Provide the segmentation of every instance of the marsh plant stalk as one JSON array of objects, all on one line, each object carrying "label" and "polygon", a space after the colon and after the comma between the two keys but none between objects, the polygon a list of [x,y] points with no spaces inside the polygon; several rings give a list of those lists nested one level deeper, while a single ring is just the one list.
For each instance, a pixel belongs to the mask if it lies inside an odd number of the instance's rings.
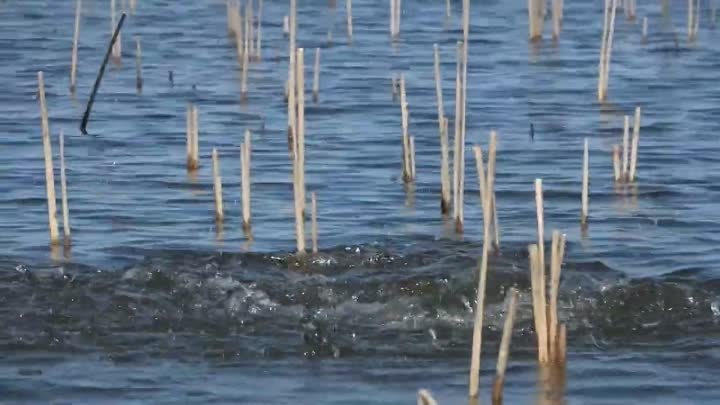
[{"label": "marsh plant stalk", "polygon": [[71,240],[71,233],[69,209],[67,191],[66,167],[65,162],[64,134],[62,129],[59,136],[60,171],[61,181],[61,196],[63,219],[63,225],[64,241],[66,245],[69,245]]},{"label": "marsh plant stalk", "polygon": [[215,206],[215,219],[218,224],[223,222],[224,218],[223,200],[222,191],[222,181],[220,173],[220,167],[218,153],[216,148],[213,148],[212,153],[212,161],[213,169],[212,173],[213,177],[213,186]]},{"label": "marsh plant stalk", "polygon": [[581,223],[586,225],[588,220],[589,214],[589,143],[588,138],[585,138],[584,143],[583,161],[582,176],[582,184],[581,207]]},{"label": "marsh plant stalk", "polygon": [[314,254],[318,254],[318,231],[317,208],[317,202],[316,193],[312,191],[311,196],[311,230],[312,250]]},{"label": "marsh plant stalk", "polygon": [[74,92],[76,88],[77,64],[78,51],[78,47],[80,28],[80,21],[82,4],[82,0],[77,0],[76,5],[74,29],[71,58],[70,90],[72,92]]},{"label": "marsh plant stalk", "polygon": [[243,227],[246,231],[250,229],[251,225],[251,145],[251,134],[249,130],[245,131],[244,141],[241,145],[241,179],[242,205]]},{"label": "marsh plant stalk", "polygon": [[347,30],[348,42],[352,44],[353,31],[352,10],[352,0],[347,0],[346,3],[346,14]]},{"label": "marsh plant stalk", "polygon": [[143,86],[142,65],[142,53],[140,41],[140,38],[136,38],[136,55],[135,59],[136,63],[136,90],[141,91]]},{"label": "marsh plant stalk", "polygon": [[637,166],[637,161],[639,142],[640,133],[641,117],[641,109],[638,105],[635,110],[634,122],[632,138],[631,146],[630,167],[628,177],[628,182],[633,182],[635,181]]},{"label": "marsh plant stalk", "polygon": [[[491,216],[490,208],[491,202],[491,196],[494,190],[495,176],[495,162],[497,138],[495,131],[490,134],[490,142],[488,158],[488,164],[487,179],[485,187],[487,192],[482,202],[483,214],[483,248],[480,264],[474,321],[469,386],[469,397],[472,399],[477,399],[479,392],[479,383],[480,363],[482,343],[482,328],[484,316],[484,304],[487,274],[488,270],[488,258],[490,250],[491,226],[490,228]],[[482,152],[479,146],[474,148],[476,159],[482,168]]]},{"label": "marsh plant stalk", "polygon": [[492,392],[492,398],[493,404],[502,404],[504,380],[509,356],[509,350],[511,342],[512,332],[516,310],[518,291],[514,288],[510,288],[506,296],[508,296],[505,313],[505,319],[502,336],[498,353],[498,357],[496,369],[496,374]]},{"label": "marsh plant stalk", "polygon": [[319,101],[320,79],[320,49],[319,47],[315,49],[314,65],[313,76],[313,102],[317,103]]},{"label": "marsh plant stalk", "polygon": [[621,181],[621,148],[619,144],[613,145],[612,153],[613,167],[614,179],[616,183]]},{"label": "marsh plant stalk", "polygon": [[402,175],[404,183],[409,183],[413,181],[411,166],[412,162],[408,129],[409,123],[409,117],[406,93],[404,74],[400,74],[400,96],[402,135],[402,155],[403,157],[402,161],[403,167]]},{"label": "marsh plant stalk", "polygon": [[51,244],[55,245],[59,243],[59,237],[57,219],[56,194],[55,192],[54,169],[52,157],[52,151],[50,135],[48,111],[45,93],[44,78],[43,72],[39,71],[37,75],[38,81],[38,97],[41,116],[41,123],[43,150],[45,169],[46,191],[48,214],[48,222]]},{"label": "marsh plant stalk", "polygon": [[623,141],[622,146],[622,162],[621,177],[623,181],[627,180],[628,176],[629,164],[629,123],[630,119],[629,116],[625,115],[624,118]]}]

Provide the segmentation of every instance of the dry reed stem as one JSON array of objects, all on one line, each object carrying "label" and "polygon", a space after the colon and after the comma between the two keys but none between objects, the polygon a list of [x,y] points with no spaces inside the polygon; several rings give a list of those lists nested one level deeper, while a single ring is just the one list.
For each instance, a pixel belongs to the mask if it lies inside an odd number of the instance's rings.
[{"label": "dry reed stem", "polygon": [[558,340],[556,352],[557,356],[555,360],[556,364],[563,367],[566,363],[567,347],[567,329],[565,324],[560,324],[558,330]]},{"label": "dry reed stem", "polygon": [[263,7],[263,0],[258,0],[258,8],[256,40],[256,47],[255,56],[257,61],[262,61],[262,29]]},{"label": "dry reed stem", "polygon": [[188,170],[191,170],[192,162],[193,141],[192,122],[192,105],[188,103],[186,113],[186,166]]},{"label": "dry reed stem", "polygon": [[352,0],[347,0],[346,3],[346,13],[347,29],[348,43],[352,43],[353,30],[352,17]]},{"label": "dry reed stem", "polygon": [[586,224],[588,220],[589,210],[589,143],[588,138],[585,138],[584,143],[582,182],[581,212],[581,223]]},{"label": "dry reed stem", "polygon": [[629,161],[629,123],[630,119],[629,116],[625,115],[624,118],[623,141],[622,146],[622,168],[621,172],[622,180],[626,181],[628,177]]},{"label": "dry reed stem", "polygon": [[694,14],[694,1],[696,0],[688,0],[688,4],[687,25],[687,31],[688,41],[689,41],[693,40]]},{"label": "dry reed stem", "polygon": [[487,192],[486,180],[487,182],[484,166],[482,154],[482,150],[480,146],[477,145],[473,147],[473,150],[476,162],[476,168],[477,172],[478,182],[480,197],[481,207],[484,214],[486,207],[485,208]]},{"label": "dry reed stem", "polygon": [[43,72],[39,71],[37,76],[38,78],[38,98],[40,106],[42,135],[43,149],[45,168],[46,190],[48,213],[48,222],[51,244],[55,245],[59,243],[59,237],[57,219],[56,199],[52,155],[52,150],[50,138],[50,134],[48,112],[45,93],[44,78]]},{"label": "dry reed stem", "polygon": [[601,102],[605,100],[605,93],[604,95],[605,87],[604,83],[605,77],[605,60],[607,53],[607,41],[609,18],[609,8],[611,0],[605,0],[603,8],[604,12],[603,17],[603,32],[601,40],[601,46],[599,62],[598,79],[598,101]]},{"label": "dry reed stem", "polygon": [[563,257],[564,247],[561,245],[565,243],[565,235],[561,236],[559,231],[554,231],[552,238],[551,274],[550,287],[549,322],[548,331],[549,329],[549,344],[551,361],[556,358],[558,322],[558,304],[559,286]]},{"label": "dry reed stem", "polygon": [[693,39],[696,39],[699,30],[700,16],[700,0],[697,0],[697,3],[695,7],[696,12],[693,30]]},{"label": "dry reed stem", "polygon": [[438,120],[439,130],[441,134],[443,130],[444,108],[442,89],[442,79],[440,67],[440,57],[438,45],[434,43],[433,47],[434,53],[434,75],[436,87],[436,94],[438,114]]},{"label": "dry reed stem", "polygon": [[317,211],[317,206],[316,193],[312,191],[311,196],[311,229],[312,249],[312,253],[317,254],[318,252],[318,234]]},{"label": "dry reed stem", "polygon": [[[112,48],[112,55],[118,62],[121,58],[121,33],[118,33],[117,39]],[[115,29],[116,23],[116,0],[111,0],[111,33],[113,33]]]},{"label": "dry reed stem", "polygon": [[193,105],[192,108],[192,164],[191,169],[194,170],[199,167],[199,115],[197,106]]},{"label": "dry reed stem", "polygon": [[231,0],[226,0],[226,10],[227,28],[228,36],[233,37],[234,37],[235,33],[234,29],[235,25],[234,20],[234,14],[232,11],[232,7]]},{"label": "dry reed stem", "polygon": [[[491,217],[490,206],[491,196],[494,191],[496,135],[492,130],[490,137],[490,145],[487,176],[487,180],[485,185],[486,193],[482,206],[483,208],[483,223],[484,227],[483,248],[480,266],[473,331],[473,338],[471,360],[471,366],[469,382],[469,395],[470,399],[478,398],[479,386],[480,362],[482,342],[482,328],[484,316],[484,307],[486,282],[488,267],[488,258],[490,250],[490,229]],[[476,150],[479,154],[478,162],[482,165],[481,151],[478,146]]]},{"label": "dry reed stem", "polygon": [[459,215],[456,221],[456,229],[462,230],[464,221],[464,201],[465,167],[465,150],[466,128],[467,81],[468,71],[469,28],[470,22],[470,0],[463,0],[463,36],[462,59],[462,74],[461,127],[461,136],[459,153],[460,157],[459,159],[460,167],[459,180],[458,201],[459,205],[458,210]]},{"label": "dry reed stem", "polygon": [[503,387],[509,354],[509,350],[511,342],[513,325],[516,311],[518,291],[514,288],[511,288],[508,293],[509,299],[506,306],[504,327],[499,350],[496,371],[495,381],[493,385],[492,396],[493,404],[502,403],[503,393]]},{"label": "dry reed stem", "polygon": [[643,17],[642,26],[642,39],[643,43],[646,43],[647,41],[648,27],[648,21],[647,17]]},{"label": "dry reed stem", "polygon": [[634,182],[636,176],[637,162],[637,158],[639,142],[640,130],[641,113],[641,109],[638,105],[635,110],[635,114],[631,148],[630,165],[630,169],[628,177],[628,182]]},{"label": "dry reed stem", "polygon": [[319,101],[320,79],[320,49],[319,47],[315,49],[313,80],[313,102],[317,103]]},{"label": "dry reed stem", "polygon": [[247,27],[246,52],[249,52],[248,59],[250,61],[255,61],[254,48],[255,29],[254,26],[254,13],[253,0],[249,0],[246,5],[246,21]]},{"label": "dry reed stem", "polygon": [[398,79],[397,77],[394,73],[391,79],[392,93],[392,101],[396,101],[398,97]]},{"label": "dry reed stem", "polygon": [[396,18],[395,16],[396,10],[396,1],[398,0],[390,0],[390,20],[389,24],[390,28],[390,35],[392,40],[395,36],[396,29],[395,31]]},{"label": "dry reed stem", "polygon": [[447,120],[444,114],[444,107],[442,91],[442,77],[440,67],[440,58],[438,45],[434,43],[434,73],[436,85],[436,91],[438,111],[438,119],[441,150],[441,211],[444,215],[449,211],[450,201],[450,194],[448,166],[448,148]]},{"label": "dry reed stem", "polygon": [[424,389],[422,389],[418,391],[417,405],[437,405],[437,402],[429,391]]},{"label": "dry reed stem", "polygon": [[76,86],[77,65],[78,47],[80,27],[81,8],[82,0],[76,0],[76,7],[74,29],[71,59],[70,91],[74,93]]},{"label": "dry reed stem", "polygon": [[621,164],[620,162],[621,160],[620,154],[621,156],[621,149],[620,145],[615,144],[612,151],[613,167],[614,179],[616,183],[621,181]]},{"label": "dry reed stem", "polygon": [[456,87],[455,98],[455,132],[453,156],[454,161],[453,170],[453,218],[456,222],[456,225],[463,225],[460,219],[460,194],[459,190],[461,186],[460,178],[461,164],[461,149],[465,147],[461,142],[461,134],[462,112],[461,106],[462,102],[462,51],[463,43],[458,40],[457,45]]},{"label": "dry reed stem", "polygon": [[446,0],[446,17],[449,18],[451,17],[452,11],[451,4],[451,0]]},{"label": "dry reed stem", "polygon": [[552,13],[553,35],[553,39],[558,41],[560,34],[560,28],[561,30],[560,23],[561,18],[560,15],[560,7],[562,7],[559,0],[552,0]]},{"label": "dry reed stem", "polygon": [[401,108],[402,142],[402,153],[403,157],[402,161],[403,167],[402,175],[404,183],[408,183],[412,181],[411,161],[410,152],[409,135],[408,130],[409,122],[404,75],[400,74],[400,104]]},{"label": "dry reed stem", "polygon": [[217,149],[213,147],[212,153],[213,175],[213,185],[215,204],[215,219],[217,223],[222,223],[224,219],[223,199],[222,194],[222,182],[220,173],[219,160]]},{"label": "dry reed stem", "polygon": [[304,48],[297,48],[296,62],[297,76],[296,80],[297,88],[296,87],[298,105],[297,110],[297,157],[298,167],[299,191],[298,195],[301,209],[302,218],[304,219],[306,199],[305,182],[305,143],[304,145],[305,133],[304,113],[305,109],[304,96],[305,83],[304,78],[305,74],[304,63]]},{"label": "dry reed stem", "polygon": [[409,144],[410,148],[409,152],[410,164],[410,174],[412,181],[415,181],[416,177],[416,172],[415,149],[415,145],[414,138],[413,136],[409,136]]},{"label": "dry reed stem", "polygon": [[493,192],[491,204],[491,211],[493,214],[493,221],[492,226],[494,235],[493,240],[494,250],[500,250],[500,239],[498,217],[496,203],[496,197],[495,192]]},{"label": "dry reed stem", "polygon": [[251,134],[249,130],[245,130],[245,141],[241,145],[241,177],[242,205],[243,227],[246,231],[250,229],[251,225],[251,198],[250,194],[251,190]]},{"label": "dry reed stem", "polygon": [[251,35],[251,23],[249,19],[250,11],[250,1],[246,7],[245,19],[243,19],[243,28],[244,32],[243,49],[241,63],[242,72],[241,81],[241,100],[246,102],[248,94],[248,75],[250,51]]},{"label": "dry reed stem", "polygon": [[283,17],[283,32],[284,36],[288,36],[290,31],[289,22],[289,15],[288,17],[287,15]]},{"label": "dry reed stem", "polygon": [[142,90],[143,85],[142,68],[142,54],[140,42],[140,38],[136,38],[136,59],[135,57],[136,63],[136,88],[138,91]]},{"label": "dry reed stem", "polygon": [[65,166],[64,135],[62,129],[59,136],[60,171],[61,181],[61,190],[63,221],[64,241],[65,245],[69,245],[71,241],[71,233],[69,211],[67,192],[66,165]]},{"label": "dry reed stem", "polygon": [[538,255],[539,263],[541,285],[539,286],[542,290],[542,296],[545,297],[545,270],[544,237],[544,205],[542,179],[535,179],[535,197],[537,221],[537,243],[539,251]]},{"label": "dry reed stem", "polygon": [[[289,60],[288,89],[288,136],[290,144],[296,144],[296,139],[297,126],[296,117],[296,86],[295,82],[296,72],[296,37],[295,33],[296,17],[296,0],[290,0],[289,34],[289,53],[290,51]],[[295,150],[292,146],[291,149]]]},{"label": "dry reed stem", "polygon": [[544,280],[542,268],[540,266],[540,255],[538,246],[535,244],[529,245],[529,251],[531,278],[531,285],[533,301],[533,310],[538,346],[538,361],[542,364],[546,364],[548,361],[546,306],[543,284]]},{"label": "dry reed stem", "polygon": [[244,20],[241,11],[241,7],[238,0],[236,1],[232,11],[233,18],[232,19],[234,36],[235,40],[236,50],[238,62],[242,63],[242,57],[244,50],[244,37],[243,22]]},{"label": "dry reed stem", "polygon": [[138,0],[130,0],[130,10],[133,15],[134,15],[136,11],[137,1]]},{"label": "dry reed stem", "polygon": [[606,100],[609,82],[612,48],[614,33],[615,18],[616,16],[617,0],[612,0],[612,9],[610,15],[610,21],[605,61],[605,67],[604,71],[605,77],[603,82],[604,84],[603,97],[602,101]]},{"label": "dry reed stem", "polygon": [[401,17],[402,12],[401,1],[403,0],[395,0],[395,8],[396,6],[395,16],[396,20],[395,25],[395,37],[397,37],[400,35]]},{"label": "dry reed stem", "polygon": [[451,187],[449,169],[449,159],[448,136],[448,119],[444,117],[440,135],[441,155],[441,213],[446,214],[450,211]]}]

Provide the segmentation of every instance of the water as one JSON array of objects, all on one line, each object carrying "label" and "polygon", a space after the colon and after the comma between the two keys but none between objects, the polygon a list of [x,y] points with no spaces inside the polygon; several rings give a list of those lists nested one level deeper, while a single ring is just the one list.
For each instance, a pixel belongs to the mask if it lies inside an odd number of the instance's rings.
[{"label": "water", "polygon": [[[444,19],[444,1],[404,1],[400,41],[391,48],[388,36],[388,6],[356,1],[353,5],[354,42],[346,45],[343,4],[332,12],[324,1],[302,2],[298,9],[298,45],[306,48],[306,63],[312,62],[312,48],[322,47],[320,103],[306,105],[307,189],[318,194],[321,253],[305,266],[295,261],[292,190],[282,90],[287,72],[286,40],[282,36],[282,17],[289,11],[286,2],[264,2],[262,62],[251,65],[249,101],[241,105],[238,63],[227,33],[224,1],[184,3],[141,0],[123,29],[123,63],[108,68],[88,126],[90,135],[79,134],[79,120],[110,35],[109,1],[84,1],[76,96],[68,90],[74,3],[34,1],[0,3],[0,74],[5,78],[0,107],[0,245],[0,403],[17,404],[393,403],[412,402],[417,388],[430,388],[442,403],[463,403],[466,395],[475,290],[474,269],[481,250],[481,220],[474,163],[468,151],[465,235],[455,236],[439,213],[439,152],[431,44],[441,46],[446,111],[452,122],[456,40],[461,37],[457,3],[449,20]],[[490,129],[499,130],[497,197],[502,252],[490,262],[481,389],[487,399],[499,341],[505,291],[514,285],[522,293],[506,384],[506,403],[628,404],[638,402],[709,403],[720,395],[713,373],[720,358],[720,248],[718,141],[717,34],[704,7],[697,43],[685,41],[683,1],[673,6],[672,15],[678,40],[656,4],[640,4],[637,15],[649,17],[649,43],[640,42],[640,25],[617,15],[608,106],[595,103],[602,15],[599,4],[567,2],[562,37],[556,46],[547,37],[539,49],[528,46],[526,5],[492,1],[472,5],[467,121],[468,144],[486,145]],[[535,239],[533,179],[544,180],[546,233],[559,228],[569,239],[560,297],[560,317],[568,324],[569,356],[564,398],[539,395],[526,249]],[[44,70],[52,134],[65,131],[73,241],[72,251],[49,251],[36,75]],[[611,147],[621,141],[623,117],[637,105],[643,108],[637,188],[616,191],[612,181]],[[406,193],[400,180],[400,109],[389,91],[392,72],[406,72],[411,132],[416,138],[418,179],[413,192]],[[253,130],[253,241],[248,243],[241,228],[239,146],[245,129]],[[185,111],[188,101],[199,105],[201,167],[195,179],[185,173]],[[213,217],[210,153],[213,146],[220,150],[226,209],[226,223],[219,239]],[[590,137],[590,226],[585,234],[578,226],[583,138]],[[135,35],[142,37],[145,87],[139,95],[135,90],[133,52]],[[530,122],[535,126],[535,141],[529,139]]]}]

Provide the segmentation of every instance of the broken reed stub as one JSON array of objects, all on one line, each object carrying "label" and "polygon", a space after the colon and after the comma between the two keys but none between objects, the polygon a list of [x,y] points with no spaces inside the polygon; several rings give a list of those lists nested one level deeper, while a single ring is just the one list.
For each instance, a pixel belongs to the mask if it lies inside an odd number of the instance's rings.
[{"label": "broken reed stub", "polygon": [[437,402],[429,391],[425,389],[421,389],[418,391],[417,404],[418,405],[438,405],[438,403]]}]

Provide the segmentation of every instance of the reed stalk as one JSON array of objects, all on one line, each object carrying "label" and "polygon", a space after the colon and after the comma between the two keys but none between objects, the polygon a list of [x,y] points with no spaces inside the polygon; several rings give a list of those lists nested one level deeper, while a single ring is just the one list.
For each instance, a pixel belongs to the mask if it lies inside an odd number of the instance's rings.
[{"label": "reed stalk", "polygon": [[462,203],[460,195],[461,180],[460,173],[463,170],[461,164],[461,151],[464,147],[461,138],[462,110],[461,106],[462,102],[462,75],[463,47],[462,41],[458,41],[457,46],[456,88],[455,97],[455,132],[453,158],[454,159],[453,172],[453,218],[458,226],[462,227],[462,223],[460,206]]},{"label": "reed stalk", "polygon": [[[482,342],[482,330],[484,315],[484,307],[486,282],[488,267],[488,258],[490,250],[490,241],[491,235],[490,228],[490,214],[491,196],[494,190],[495,176],[496,135],[494,131],[490,134],[490,140],[487,177],[485,188],[487,192],[482,202],[484,231],[482,256],[480,263],[479,275],[473,331],[473,337],[469,383],[469,395],[470,399],[477,399],[479,391],[479,382],[480,362]],[[482,167],[482,151],[478,145],[475,150],[477,160]]]},{"label": "reed stalk", "polygon": [[63,219],[64,242],[66,246],[71,244],[71,233],[69,209],[67,193],[66,164],[65,166],[64,136],[62,129],[59,136],[60,171],[61,181],[61,196]]},{"label": "reed stalk", "polygon": [[610,15],[610,21],[607,44],[606,51],[607,54],[605,58],[605,67],[604,72],[605,76],[604,81],[603,101],[606,100],[609,83],[611,60],[612,49],[614,33],[614,29],[616,13],[617,3],[618,0],[612,0],[612,9]]},{"label": "reed stalk", "polygon": [[296,87],[298,107],[297,108],[297,153],[299,188],[298,194],[303,222],[305,213],[306,201],[305,176],[305,126],[304,119],[305,105],[304,100],[305,86],[304,73],[305,69],[304,64],[304,48],[297,48],[296,62],[297,76],[296,80],[297,88]]},{"label": "reed stalk", "polygon": [[535,244],[529,245],[529,251],[531,278],[531,283],[533,306],[534,319],[538,345],[538,360],[542,365],[547,364],[549,359],[548,355],[547,332],[546,307],[544,291],[544,275],[540,263],[540,255],[538,246]]},{"label": "reed stalk", "polygon": [[395,25],[395,37],[399,37],[400,33],[401,19],[402,10],[401,3],[402,0],[395,0],[395,8],[396,6],[395,16],[396,20]]},{"label": "reed stalk", "polygon": [[535,179],[535,197],[537,221],[537,245],[539,250],[538,255],[541,282],[540,289],[541,287],[542,296],[545,297],[545,271],[544,236],[544,204],[542,179]]},{"label": "reed stalk", "polygon": [[452,0],[446,0],[446,18],[450,18],[452,14],[451,1]]},{"label": "reed stalk", "polygon": [[311,196],[311,226],[312,252],[316,255],[318,252],[318,233],[317,210],[317,204],[316,193],[312,191]]},{"label": "reed stalk", "polygon": [[241,187],[242,197],[242,206],[243,228],[247,234],[251,228],[251,148],[251,134],[249,130],[245,131],[244,141],[241,145],[241,179],[242,183]]},{"label": "reed stalk", "polygon": [[696,15],[695,13],[693,32],[693,39],[696,39],[699,30],[700,18],[700,0],[697,0],[697,3],[695,7]]},{"label": "reed stalk", "polygon": [[52,245],[57,245],[59,241],[57,218],[56,198],[52,156],[52,151],[50,135],[48,111],[45,94],[44,77],[43,72],[39,71],[37,75],[38,79],[38,97],[41,116],[41,122],[43,149],[45,168],[46,192],[48,212],[48,222],[50,237],[50,241]]},{"label": "reed stalk", "polygon": [[636,176],[637,162],[637,158],[639,142],[640,130],[641,113],[641,109],[638,105],[635,110],[634,125],[633,130],[631,147],[630,166],[630,170],[628,176],[628,182],[634,182]]},{"label": "reed stalk", "polygon": [[559,366],[563,366],[566,364],[567,342],[567,329],[565,324],[561,324],[558,329],[558,340],[556,352],[557,353],[556,362]]},{"label": "reed stalk", "polygon": [[289,15],[288,17],[287,15],[283,17],[283,33],[285,37],[289,36],[290,31],[289,20]]},{"label": "reed stalk", "polygon": [[588,209],[589,201],[589,143],[588,138],[585,138],[584,145],[582,177],[582,185],[581,208],[581,224],[587,224],[588,219],[589,207]]},{"label": "reed stalk", "polygon": [[695,0],[688,0],[687,26],[687,31],[688,41],[692,41],[694,37],[693,35],[694,33],[694,4]]},{"label": "reed stalk", "polygon": [[439,404],[437,402],[429,391],[424,389],[422,389],[418,391],[417,405],[435,405]]},{"label": "reed stalk", "polygon": [[316,103],[319,101],[320,77],[320,49],[319,47],[315,49],[313,80],[313,102]]},{"label": "reed stalk", "polygon": [[254,50],[255,46],[254,45],[255,32],[254,23],[254,13],[253,0],[249,0],[246,4],[246,23],[247,27],[246,52],[248,52],[248,61],[255,61]]},{"label": "reed stalk", "polygon": [[86,107],[81,123],[80,129],[83,134],[87,134],[87,126],[94,101],[102,79],[108,61],[113,47],[117,40],[127,14],[123,13],[118,22],[107,49],[102,63],[99,70],[89,98]]},{"label": "reed stalk", "polygon": [[186,166],[188,171],[192,170],[193,148],[193,133],[192,124],[193,126],[192,117],[192,104],[188,104],[186,112]]},{"label": "reed stalk", "polygon": [[449,210],[450,202],[448,163],[447,128],[447,121],[444,114],[444,107],[442,91],[442,77],[440,67],[440,58],[438,45],[434,43],[434,73],[436,86],[436,90],[438,113],[438,121],[440,138],[441,152],[441,210],[442,214],[446,214]]},{"label": "reed stalk", "polygon": [[140,38],[136,38],[136,59],[135,57],[136,65],[136,90],[141,91],[143,86],[142,67],[142,53],[141,49]]},{"label": "reed stalk", "polygon": [[190,168],[192,170],[196,170],[199,166],[199,115],[197,106],[193,105],[192,106],[192,161],[191,159],[192,164]]},{"label": "reed stalk", "polygon": [[557,305],[559,290],[560,273],[563,259],[560,255],[561,251],[560,247],[561,239],[560,231],[555,230],[552,235],[550,278],[550,293],[549,308],[548,312],[549,320],[548,326],[549,340],[550,359],[555,360],[555,355],[557,340],[558,316],[557,309]]},{"label": "reed stalk", "polygon": [[621,181],[621,149],[620,145],[615,144],[612,151],[614,179],[616,183]]},{"label": "reed stalk", "polygon": [[456,230],[462,230],[464,226],[464,201],[465,167],[465,150],[466,128],[467,81],[468,71],[469,26],[470,24],[470,0],[463,0],[463,35],[462,58],[462,89],[461,112],[461,128],[460,133],[461,137],[460,144],[461,147],[455,152],[460,154],[459,161],[460,165],[458,195],[458,201],[459,205],[458,210],[459,215],[456,219]]},{"label": "reed stalk", "polygon": [[415,145],[414,138],[413,136],[409,136],[409,144],[410,148],[409,152],[410,164],[410,174],[412,181],[415,181],[416,177],[416,172],[415,149]]},{"label": "reed stalk", "polygon": [[131,14],[135,15],[137,4],[137,0],[130,0],[130,8]]},{"label": "reed stalk", "polygon": [[224,219],[223,199],[222,192],[222,182],[220,173],[219,160],[217,149],[213,148],[212,152],[213,176],[213,186],[215,206],[215,217],[216,223],[222,223]]},{"label": "reed stalk", "polygon": [[347,0],[346,3],[346,11],[347,31],[348,41],[351,45],[352,41],[353,34],[352,13],[352,0]]},{"label": "reed stalk", "polygon": [[400,95],[402,135],[402,153],[403,157],[402,161],[403,167],[402,175],[404,183],[409,183],[413,180],[411,168],[410,145],[408,129],[409,121],[404,76],[402,73],[399,80],[400,82]]},{"label": "reed stalk", "polygon": [[241,101],[247,101],[248,93],[248,75],[250,52],[251,52],[250,45],[252,40],[251,33],[251,26],[252,24],[250,18],[251,11],[250,2],[248,2],[246,6],[246,10],[243,28],[244,32],[243,49],[241,63],[242,72],[241,81]]},{"label": "reed stalk", "polygon": [[396,101],[398,97],[398,79],[397,77],[394,73],[391,79],[392,93],[392,101]]},{"label": "reed stalk", "polygon": [[552,13],[553,35],[553,40],[558,40],[560,35],[561,25],[560,26],[561,19],[560,15],[561,13],[560,9],[562,6],[560,0],[552,0]]},{"label": "reed stalk", "polygon": [[448,213],[450,209],[451,187],[449,169],[449,159],[448,136],[448,119],[444,117],[440,135],[441,155],[441,213],[444,215]]},{"label": "reed stalk", "polygon": [[642,26],[642,42],[645,43],[647,42],[648,28],[648,21],[647,17],[643,17]]},{"label": "reed stalk", "polygon": [[241,7],[238,0],[236,0],[234,5],[231,11],[234,36],[238,61],[241,64],[243,59],[244,45],[244,36],[243,23],[244,19],[241,12]]},{"label": "reed stalk", "polygon": [[500,240],[499,227],[497,210],[496,203],[496,198],[495,191],[493,191],[492,199],[491,204],[491,211],[493,214],[493,221],[492,226],[494,235],[493,240],[493,244],[494,246],[493,250],[499,251],[500,247]]},{"label": "reed stalk", "polygon": [[516,310],[518,293],[515,288],[511,288],[508,293],[509,299],[506,306],[504,327],[498,354],[498,359],[496,369],[496,374],[492,392],[492,398],[493,404],[501,404],[503,397],[503,389],[507,364],[509,356],[509,350],[512,336],[512,332]]},{"label": "reed stalk", "polygon": [[629,116],[625,115],[624,118],[623,143],[622,146],[622,165],[621,176],[623,181],[626,181],[628,177],[629,163],[629,124],[630,120]]},{"label": "reed stalk", "polygon": [[390,20],[389,24],[390,28],[390,33],[391,39],[394,39],[396,31],[395,27],[396,21],[396,16],[395,18],[396,10],[396,4],[397,0],[390,0]]},{"label": "reed stalk", "polygon": [[[121,35],[122,34],[118,33],[117,40],[113,43],[112,48],[112,56],[116,61],[120,61],[122,54]],[[111,33],[115,29],[116,23],[116,0],[111,0]]]},{"label": "reed stalk", "polygon": [[288,139],[291,144],[296,144],[297,126],[296,117],[296,87],[295,78],[297,69],[296,66],[296,37],[295,33],[296,17],[296,0],[290,0],[289,34],[289,53],[290,51],[289,60],[288,91]]},{"label": "reed stalk", "polygon": [[257,61],[262,61],[262,29],[263,7],[263,0],[258,0],[257,32],[256,39],[256,47],[255,56]]},{"label": "reed stalk", "polygon": [[604,101],[605,94],[604,96],[605,87],[604,83],[605,77],[605,60],[607,52],[607,40],[609,20],[609,8],[611,0],[605,0],[603,8],[603,32],[601,40],[601,45],[599,61],[598,76],[598,101],[600,102]]},{"label": "reed stalk", "polygon": [[77,65],[78,47],[80,28],[80,20],[81,14],[82,0],[76,0],[76,5],[75,18],[73,40],[71,58],[70,90],[73,94],[76,88]]},{"label": "reed stalk", "polygon": [[231,2],[231,0],[226,0],[226,10],[227,28],[228,36],[232,38],[235,34],[234,28],[235,28],[234,16],[233,9]]}]

